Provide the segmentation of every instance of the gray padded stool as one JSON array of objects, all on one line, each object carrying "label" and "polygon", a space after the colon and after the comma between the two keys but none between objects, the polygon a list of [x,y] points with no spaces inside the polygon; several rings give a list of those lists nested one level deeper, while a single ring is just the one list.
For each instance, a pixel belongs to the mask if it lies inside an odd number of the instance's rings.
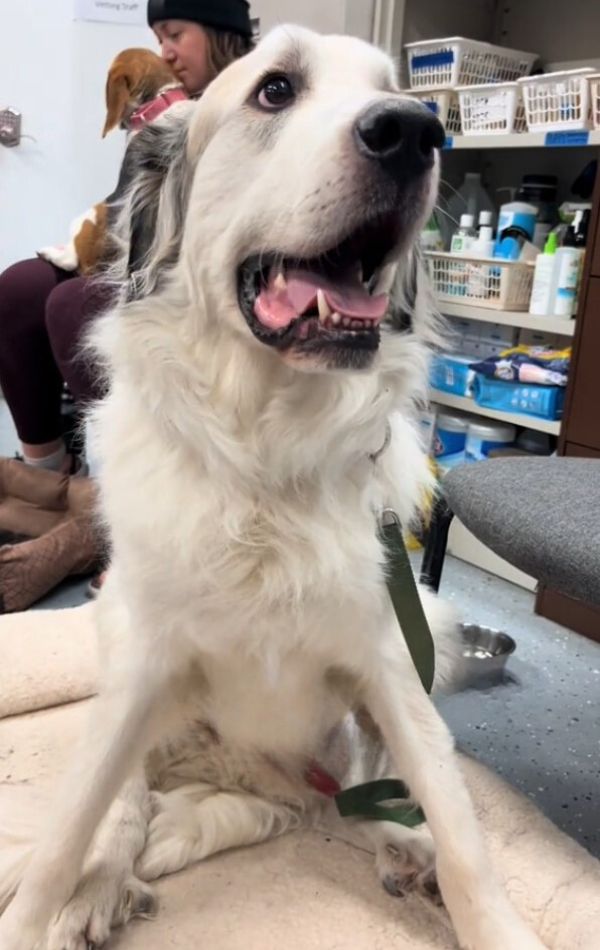
[{"label": "gray padded stool", "polygon": [[423,560],[421,580],[437,590],[440,582],[449,528],[454,514],[482,542],[503,558],[549,587],[577,599],[600,606],[600,460],[574,458],[510,457],[460,466],[449,473],[442,481],[442,494],[437,504]]}]

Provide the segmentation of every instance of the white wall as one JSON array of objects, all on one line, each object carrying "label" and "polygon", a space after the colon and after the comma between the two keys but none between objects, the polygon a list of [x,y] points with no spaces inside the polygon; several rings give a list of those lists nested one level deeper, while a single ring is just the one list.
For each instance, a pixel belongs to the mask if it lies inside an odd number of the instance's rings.
[{"label": "white wall", "polygon": [[[123,133],[116,131],[103,141],[100,136],[104,120],[104,86],[108,66],[118,51],[130,46],[154,46],[153,34],[144,27],[76,22],[73,18],[74,0],[18,0],[3,8],[0,35],[0,108],[10,105],[23,113],[23,132],[37,140],[24,139],[18,148],[8,149],[0,146],[0,270],[16,260],[32,256],[39,247],[66,240],[70,221],[113,190],[124,145]],[[373,0],[254,0],[253,11],[263,19],[263,30],[282,22],[298,22],[324,32],[354,32],[370,38]]]},{"label": "white wall", "polygon": [[324,33],[351,33],[370,40],[372,33],[372,23],[375,0],[251,0],[253,13],[261,18],[261,25],[263,32],[281,23],[297,23]]},{"label": "white wall", "polygon": [[97,23],[74,22],[72,0],[19,0],[3,9],[0,36],[0,107],[11,106],[23,112],[23,132],[37,140],[24,139],[20,147],[9,149],[0,146],[0,269],[16,260],[33,255],[37,248],[45,244],[61,242],[67,237],[69,222],[91,204],[101,199],[113,189],[124,144],[123,132],[115,132],[105,140],[100,139],[104,116],[104,86],[108,67],[115,54],[127,46],[152,45],[152,36],[148,28]]}]

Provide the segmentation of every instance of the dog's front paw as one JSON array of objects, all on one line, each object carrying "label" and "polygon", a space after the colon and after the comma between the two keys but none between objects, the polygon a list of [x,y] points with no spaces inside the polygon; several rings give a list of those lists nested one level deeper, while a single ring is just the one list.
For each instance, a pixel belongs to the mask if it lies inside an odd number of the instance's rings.
[{"label": "dog's front paw", "polygon": [[441,904],[442,900],[435,871],[435,850],[432,838],[426,827],[418,830],[405,829],[400,826],[386,831],[385,840],[377,847],[376,862],[379,877],[386,891],[392,896],[401,897],[412,891],[418,891],[436,904]]},{"label": "dog's front paw", "polygon": [[113,928],[126,924],[129,919],[136,916],[151,917],[155,912],[155,900],[150,889],[135,877],[111,874],[110,868],[99,865],[84,876],[73,897],[54,921],[49,930],[46,943],[46,950],[85,950],[90,947],[101,948],[107,941]]},{"label": "dog's front paw", "polygon": [[191,823],[186,825],[184,812],[169,808],[154,815],[149,825],[145,848],[136,865],[136,872],[143,881],[153,881],[159,878],[182,870],[195,860],[194,854],[197,843],[197,833]]}]

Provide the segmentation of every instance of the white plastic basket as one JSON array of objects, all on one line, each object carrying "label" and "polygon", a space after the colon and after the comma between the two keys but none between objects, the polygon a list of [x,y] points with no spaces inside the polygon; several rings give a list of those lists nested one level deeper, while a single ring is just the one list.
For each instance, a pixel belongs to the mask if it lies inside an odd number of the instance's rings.
[{"label": "white plastic basket", "polygon": [[460,135],[462,130],[460,109],[457,91],[449,89],[444,90],[435,90],[423,92],[412,90],[406,90],[406,94],[418,99],[429,108],[440,120],[448,135]]},{"label": "white plastic basket", "polygon": [[590,107],[592,124],[595,129],[600,129],[600,73],[593,73],[588,76],[588,80],[590,89]]},{"label": "white plastic basket", "polygon": [[512,81],[529,74],[538,56],[533,54],[459,37],[452,37],[407,44],[405,48],[407,52],[410,84],[412,89],[427,89],[454,88],[460,85],[471,85],[484,83]]},{"label": "white plastic basket", "polygon": [[527,127],[521,89],[517,82],[510,83],[486,84],[458,88],[462,129],[464,135],[498,135],[525,132]]},{"label": "white plastic basket", "polygon": [[425,256],[436,300],[501,310],[528,311],[534,275],[533,264],[497,259],[482,259],[458,256],[439,252],[428,252]]},{"label": "white plastic basket", "polygon": [[519,80],[523,93],[528,127],[529,131],[562,131],[587,129],[590,125],[590,87],[589,78],[594,72],[593,68],[586,67],[581,69],[562,71]]}]

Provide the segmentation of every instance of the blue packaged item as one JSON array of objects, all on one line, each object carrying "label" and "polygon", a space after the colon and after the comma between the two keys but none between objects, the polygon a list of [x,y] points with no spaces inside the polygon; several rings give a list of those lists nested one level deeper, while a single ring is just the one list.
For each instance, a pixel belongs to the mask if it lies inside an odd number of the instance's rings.
[{"label": "blue packaged item", "polygon": [[473,357],[447,354],[440,354],[433,358],[430,373],[430,385],[434,388],[446,392],[462,396],[470,395],[475,374],[471,367]]},{"label": "blue packaged item", "polygon": [[567,385],[571,354],[571,347],[560,350],[543,347],[520,345],[503,351],[497,356],[492,356],[471,365],[474,371],[489,378],[494,378],[509,382],[517,382],[540,385],[565,387]]},{"label": "blue packaged item", "polygon": [[532,384],[513,383],[487,378],[478,372],[475,377],[473,394],[475,402],[482,407],[495,409],[508,412],[534,416],[551,420],[561,419],[565,398],[566,388]]}]

